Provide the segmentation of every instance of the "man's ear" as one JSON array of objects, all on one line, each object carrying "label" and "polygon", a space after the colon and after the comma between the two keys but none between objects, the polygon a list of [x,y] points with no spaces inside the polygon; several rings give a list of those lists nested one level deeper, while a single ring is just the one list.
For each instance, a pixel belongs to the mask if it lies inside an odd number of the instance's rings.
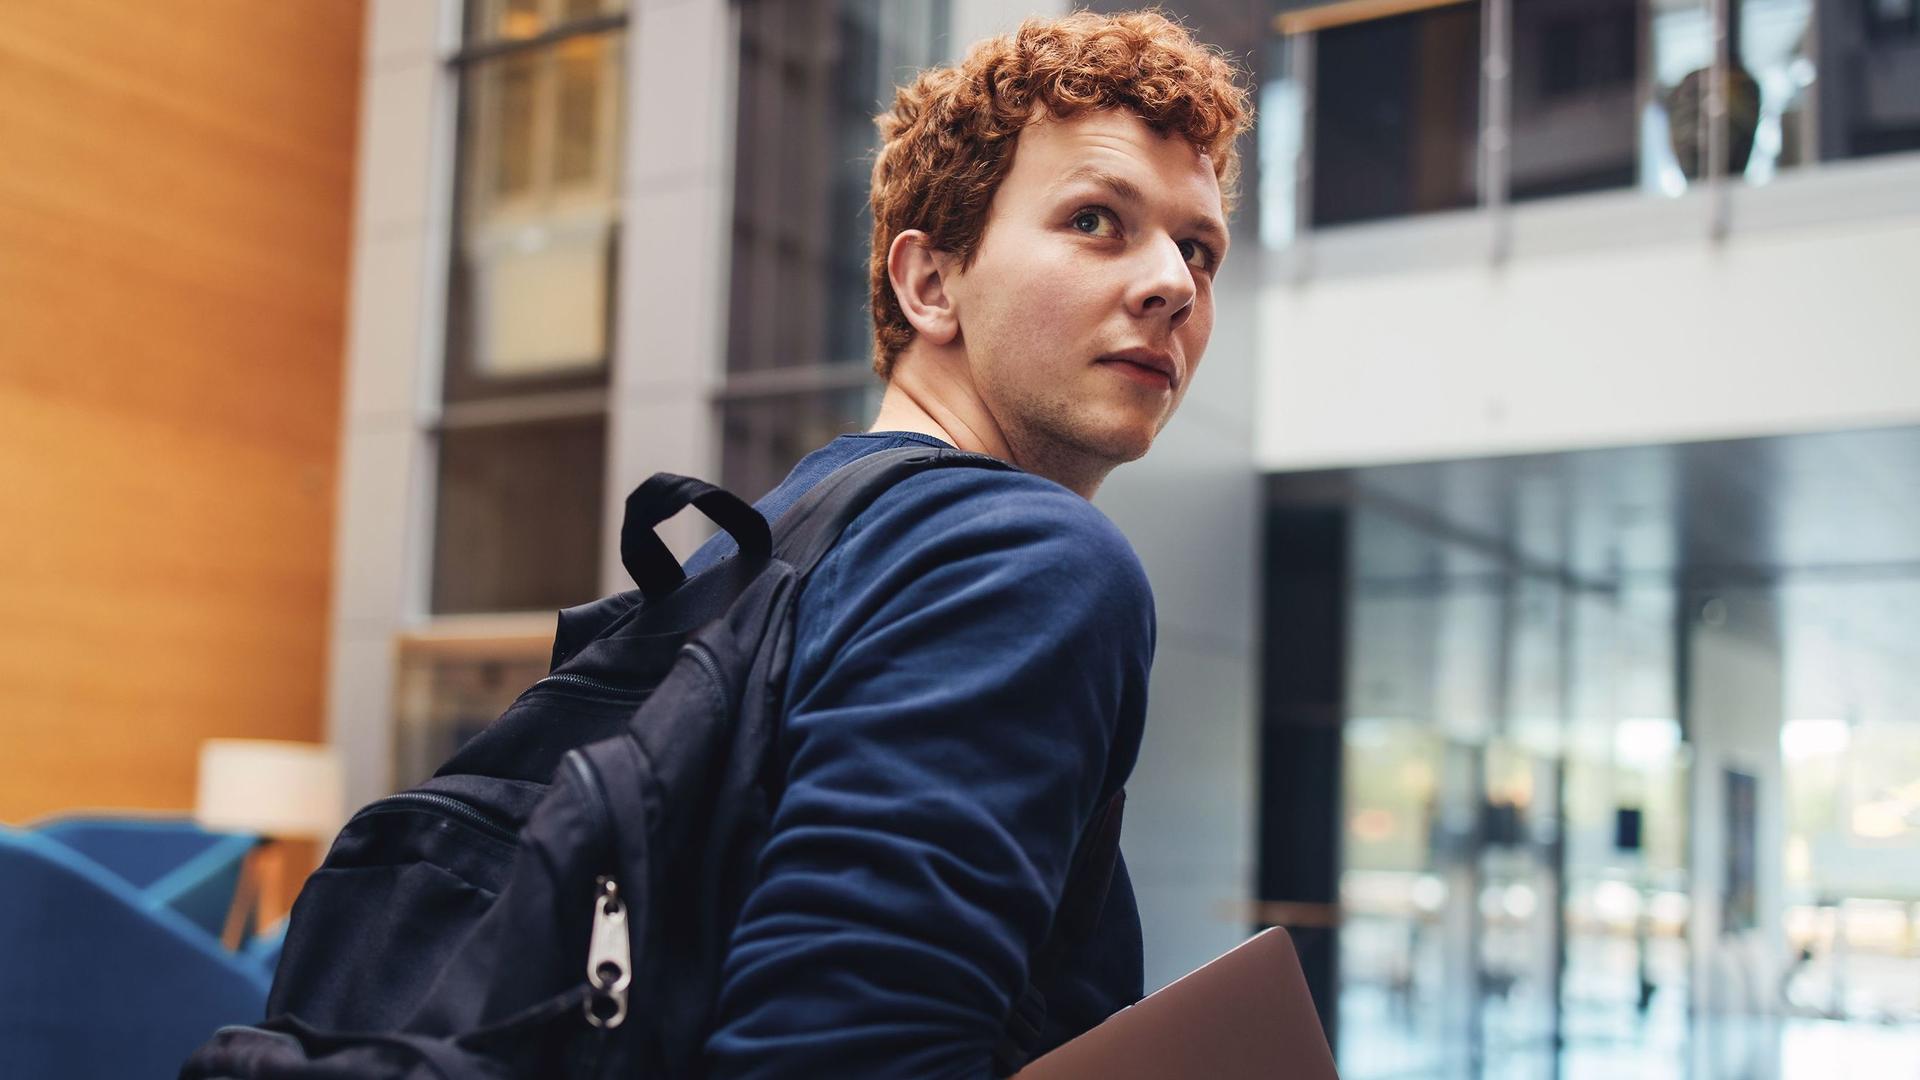
[{"label": "man's ear", "polygon": [[953,298],[947,287],[947,273],[956,263],[948,254],[934,249],[927,234],[919,230],[906,230],[895,236],[889,248],[887,263],[891,287],[906,318],[917,334],[935,345],[947,345],[957,336],[959,325]]}]

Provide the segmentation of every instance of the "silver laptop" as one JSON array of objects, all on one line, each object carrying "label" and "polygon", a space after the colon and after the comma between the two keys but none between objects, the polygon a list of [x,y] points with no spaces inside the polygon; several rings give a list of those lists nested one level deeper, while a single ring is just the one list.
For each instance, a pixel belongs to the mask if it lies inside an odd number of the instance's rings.
[{"label": "silver laptop", "polygon": [[1213,1080],[1337,1080],[1333,1058],[1320,1025],[1293,943],[1284,930],[1276,928],[1262,932],[1233,950],[1119,1012],[1100,1025],[1038,1059],[1018,1074],[1017,1080],[1160,1080],[1167,1078],[1203,1077]]}]

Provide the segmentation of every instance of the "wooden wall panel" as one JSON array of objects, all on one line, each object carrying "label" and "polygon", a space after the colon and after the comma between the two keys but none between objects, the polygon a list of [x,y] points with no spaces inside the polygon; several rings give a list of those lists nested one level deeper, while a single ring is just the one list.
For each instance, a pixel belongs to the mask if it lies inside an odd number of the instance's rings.
[{"label": "wooden wall panel", "polygon": [[321,737],[363,14],[359,0],[198,0],[169,4],[98,0],[0,0],[0,397],[0,820],[16,822],[70,807],[181,809],[191,806],[197,745],[208,736]]}]

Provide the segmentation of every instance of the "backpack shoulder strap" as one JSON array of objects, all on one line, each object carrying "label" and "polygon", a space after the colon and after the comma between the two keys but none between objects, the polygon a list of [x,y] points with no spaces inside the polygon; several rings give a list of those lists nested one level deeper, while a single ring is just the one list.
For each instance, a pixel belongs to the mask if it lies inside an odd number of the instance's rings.
[{"label": "backpack shoulder strap", "polygon": [[774,528],[774,555],[806,577],[830,551],[844,529],[882,494],[906,477],[934,468],[973,467],[1017,472],[1016,466],[988,455],[941,447],[909,446],[871,453],[839,468],[816,484],[780,517]]}]

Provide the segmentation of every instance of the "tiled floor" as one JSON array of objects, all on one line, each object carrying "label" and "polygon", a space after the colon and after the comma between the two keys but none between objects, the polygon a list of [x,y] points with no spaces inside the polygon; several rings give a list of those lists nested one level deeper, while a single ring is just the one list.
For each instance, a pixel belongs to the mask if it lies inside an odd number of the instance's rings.
[{"label": "tiled floor", "polygon": [[[1439,1038],[1433,1027],[1392,1009],[1385,993],[1357,989],[1343,995],[1339,1067],[1344,1080],[1766,1080],[1920,1080],[1920,1023],[1890,1024],[1799,1018],[1724,1018],[1689,1028],[1683,1009],[1655,1007],[1643,1021],[1628,1010],[1587,1009],[1567,1016],[1568,1043],[1555,1070],[1551,1052],[1541,1038],[1489,1039],[1483,1062],[1476,1068],[1464,1043]],[[1489,1019],[1510,1031],[1543,1030],[1510,1013]]]}]

